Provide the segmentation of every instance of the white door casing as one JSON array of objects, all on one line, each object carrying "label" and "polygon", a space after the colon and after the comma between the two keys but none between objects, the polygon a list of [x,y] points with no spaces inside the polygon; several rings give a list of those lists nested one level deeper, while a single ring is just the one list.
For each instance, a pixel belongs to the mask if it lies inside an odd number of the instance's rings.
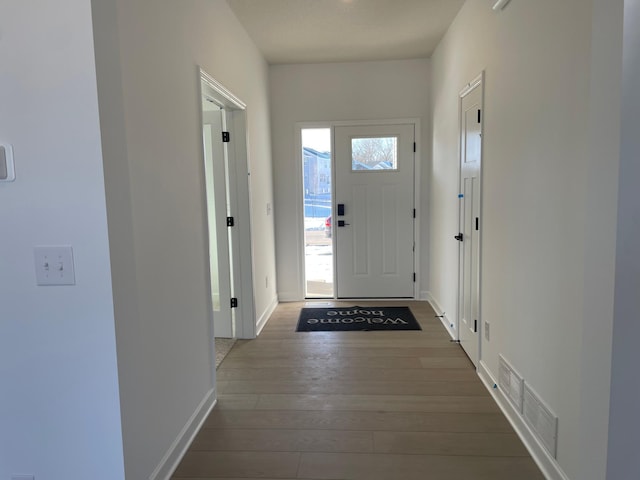
[{"label": "white door casing", "polygon": [[480,309],[480,260],[481,192],[482,132],[482,119],[483,83],[481,75],[460,94],[460,180],[459,237],[459,271],[458,326],[461,345],[476,367],[480,359],[480,333],[481,328]]},{"label": "white door casing", "polygon": [[[336,240],[336,288],[338,298],[414,298],[414,226],[415,124],[390,124],[381,125],[336,126],[334,131],[335,185],[335,208],[332,222]],[[377,143],[385,144],[386,156],[377,157],[378,153],[368,145]],[[360,152],[369,163],[361,162],[354,165],[353,149]],[[339,215],[339,205],[344,205],[344,215]]]},{"label": "white door casing", "polygon": [[[230,293],[220,298],[220,306],[231,309],[230,296],[237,297],[237,308],[232,309],[231,318],[237,321],[228,324],[226,331],[215,325],[219,313],[212,311],[211,320],[215,336],[230,336],[229,329],[234,337],[246,339],[255,338],[257,330],[254,295],[253,274],[253,240],[251,228],[251,211],[249,181],[249,163],[247,143],[247,128],[246,105],[236,96],[203,70],[199,68],[203,113],[209,111],[212,103],[217,106],[221,127],[216,126],[217,133],[211,134],[216,143],[221,142],[221,133],[223,129],[230,133],[229,142],[224,142],[223,155],[216,158],[223,160],[222,166],[225,170],[222,175],[218,175],[215,194],[221,212],[216,217],[219,235],[227,239],[228,273],[221,272],[219,276],[230,279]],[[229,229],[226,225],[226,216],[234,216],[234,226]],[[209,227],[206,231],[207,244],[211,244]],[[205,171],[205,187],[208,179]],[[215,355],[211,361],[215,365]],[[208,209],[210,200],[206,199]],[[211,274],[209,280],[213,284]],[[203,115],[203,130],[205,122]],[[212,178],[216,179],[215,173]]]}]

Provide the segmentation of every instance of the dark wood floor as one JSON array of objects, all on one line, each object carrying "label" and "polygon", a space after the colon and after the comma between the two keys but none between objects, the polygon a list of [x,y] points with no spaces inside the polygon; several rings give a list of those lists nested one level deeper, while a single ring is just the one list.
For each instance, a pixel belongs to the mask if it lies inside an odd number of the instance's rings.
[{"label": "dark wood floor", "polygon": [[[536,480],[544,478],[513,430],[481,383],[468,359],[457,344],[453,344],[426,302],[400,302],[410,306],[423,331],[371,332],[332,332],[298,333],[294,332],[301,303],[281,304],[257,340],[238,341],[217,372],[218,403],[172,478],[176,480],[302,479],[315,480]],[[361,305],[399,305],[393,302],[357,302]]]}]

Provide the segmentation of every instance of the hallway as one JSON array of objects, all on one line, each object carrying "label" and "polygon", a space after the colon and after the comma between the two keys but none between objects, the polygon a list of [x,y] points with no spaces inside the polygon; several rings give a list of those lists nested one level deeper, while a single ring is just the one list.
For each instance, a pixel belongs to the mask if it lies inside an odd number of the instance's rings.
[{"label": "hallway", "polygon": [[[217,371],[218,402],[172,478],[176,480],[232,479],[433,480],[526,480],[543,478],[527,451],[480,381],[462,350],[452,342],[426,302],[377,302],[357,302],[363,305],[409,305],[422,327],[422,331],[299,333],[294,332],[301,303],[284,303],[277,308],[258,339],[238,342]],[[352,302],[335,305],[353,306]]]}]

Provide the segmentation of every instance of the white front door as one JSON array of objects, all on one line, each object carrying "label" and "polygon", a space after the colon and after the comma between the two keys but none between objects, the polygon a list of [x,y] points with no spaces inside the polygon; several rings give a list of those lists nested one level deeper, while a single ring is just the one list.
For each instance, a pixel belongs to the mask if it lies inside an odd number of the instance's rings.
[{"label": "white front door", "polygon": [[415,162],[414,158],[415,124],[392,125],[345,126],[335,127],[335,206],[332,221],[336,239],[337,298],[414,298],[414,182]]},{"label": "white front door", "polygon": [[480,227],[481,223],[480,212],[481,185],[480,181],[482,148],[482,83],[478,83],[461,96],[460,157],[460,211],[459,215],[460,233],[456,238],[460,241],[459,302],[459,323],[460,343],[475,366],[479,362],[480,299],[479,292],[480,268],[479,253]]},{"label": "white front door", "polygon": [[225,151],[222,139],[224,111],[212,106],[207,106],[208,110],[203,112],[203,133],[207,206],[209,238],[209,245],[211,290],[213,306],[214,337],[231,338],[235,337],[235,331],[231,306],[231,273],[227,219],[227,177],[225,161]]}]

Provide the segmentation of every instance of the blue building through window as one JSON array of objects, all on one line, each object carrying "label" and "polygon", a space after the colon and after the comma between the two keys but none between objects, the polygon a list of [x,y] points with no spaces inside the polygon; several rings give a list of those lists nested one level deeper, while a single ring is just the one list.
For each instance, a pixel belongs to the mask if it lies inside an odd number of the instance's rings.
[{"label": "blue building through window", "polygon": [[314,149],[307,147],[303,147],[304,165],[304,203],[305,209],[304,216],[308,218],[325,218],[331,215],[331,154],[328,152],[320,152]]}]

